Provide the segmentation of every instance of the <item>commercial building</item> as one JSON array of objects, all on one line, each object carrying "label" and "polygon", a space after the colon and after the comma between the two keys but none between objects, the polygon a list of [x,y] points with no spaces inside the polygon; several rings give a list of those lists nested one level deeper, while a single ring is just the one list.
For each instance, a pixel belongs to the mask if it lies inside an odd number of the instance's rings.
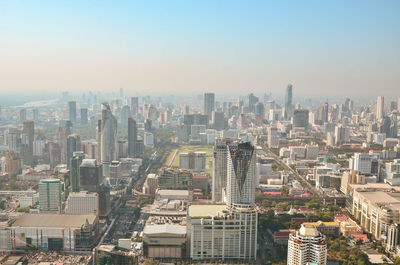
[{"label": "commercial building", "polygon": [[99,121],[98,132],[100,140],[100,155],[101,161],[103,165],[103,175],[109,178],[109,166],[112,161],[116,160],[116,154],[117,132],[117,121],[111,111],[109,104],[103,102],[102,107],[102,119]]},{"label": "commercial building", "polygon": [[215,94],[213,93],[205,93],[204,96],[204,115],[206,115],[208,116],[208,120],[211,120],[212,116],[212,112],[214,111],[215,105]]},{"label": "commercial building", "polygon": [[327,265],[327,246],[325,236],[320,233],[313,225],[307,225],[303,224],[299,230],[294,234],[289,235],[288,247],[287,264],[290,265],[299,265],[310,264],[315,263],[321,265]]},{"label": "commercial building", "polygon": [[[60,251],[72,252],[77,251],[90,251],[94,245],[94,242],[98,232],[98,218],[94,215],[73,215],[51,214],[24,214],[9,222],[9,227],[2,227],[1,231],[9,231],[9,237],[5,240],[10,242],[11,250],[24,250],[34,248],[39,250]],[[1,236],[8,235],[5,233],[1,233]]]},{"label": "commercial building", "polygon": [[172,168],[161,168],[158,175],[159,175],[158,180],[159,188],[162,189],[177,189],[175,190],[183,189],[187,189],[191,190],[192,188],[192,174],[191,172],[187,170],[183,170]]},{"label": "commercial building", "polygon": [[306,226],[313,226],[322,234],[328,237],[334,237],[339,236],[340,232],[340,223],[338,222],[328,222],[318,221],[316,222],[307,222],[303,224]]},{"label": "commercial building", "polygon": [[67,163],[67,167],[70,168],[71,164],[71,158],[73,157],[73,153],[81,150],[81,145],[80,136],[76,134],[71,134],[73,135],[69,135],[67,139],[66,155]]},{"label": "commercial building", "polygon": [[81,125],[87,125],[88,123],[88,109],[86,108],[81,108],[81,113],[80,118],[81,118],[80,122],[81,120]]},{"label": "commercial building", "polygon": [[293,123],[293,127],[301,127],[307,129],[309,122],[309,111],[305,109],[296,109],[298,110],[294,110]]},{"label": "commercial building", "polygon": [[101,183],[102,185],[103,180],[102,169],[102,165],[97,163],[97,159],[83,159],[79,169],[80,173],[79,184],[80,190],[85,190],[91,192],[97,192],[100,188]]},{"label": "commercial building", "polygon": [[143,232],[144,236],[143,238],[144,248],[144,255],[149,258],[168,258],[181,259],[185,258],[186,232],[186,226],[178,224],[172,224],[173,219],[170,224],[166,223],[162,224],[146,224]]},{"label": "commercial building", "polygon": [[383,119],[385,115],[384,108],[384,97],[382,96],[378,96],[376,106],[376,119],[379,120]]},{"label": "commercial building", "polygon": [[49,178],[51,179],[46,179],[40,180],[39,185],[39,198],[40,212],[47,213],[61,213],[61,196],[62,190],[61,183],[60,179]]},{"label": "commercial building", "polygon": [[70,193],[66,202],[65,213],[68,214],[89,214],[98,215],[99,211],[99,201],[98,194],[96,193],[91,193],[84,191],[80,192],[74,192]]},{"label": "commercial building", "polygon": [[71,160],[70,176],[71,184],[71,190],[74,192],[79,192],[80,190],[80,166],[84,157],[84,153],[82,152],[74,152],[72,157]]},{"label": "commercial building", "polygon": [[293,110],[292,95],[292,86],[293,85],[289,84],[286,89],[285,96],[285,106],[284,104],[285,109],[285,113],[284,115],[285,119],[289,119],[293,114]]},{"label": "commercial building", "polygon": [[138,265],[139,263],[138,258],[139,254],[133,250],[126,250],[118,247],[114,245],[103,245],[98,246],[94,249],[93,253],[93,265],[115,264],[134,265]]},{"label": "commercial building", "polygon": [[129,117],[128,120],[128,156],[132,158],[138,157],[136,148],[137,144],[137,124],[134,118],[133,117]]},{"label": "commercial building", "polygon": [[390,185],[383,183],[370,183],[366,184],[349,184],[349,192],[347,198],[346,206],[351,214],[360,222],[361,226],[375,237],[375,238],[387,241],[390,225],[395,224],[400,224],[400,187]]},{"label": "commercial building", "polygon": [[74,101],[69,101],[68,103],[68,107],[69,119],[72,123],[76,123],[76,102]]}]

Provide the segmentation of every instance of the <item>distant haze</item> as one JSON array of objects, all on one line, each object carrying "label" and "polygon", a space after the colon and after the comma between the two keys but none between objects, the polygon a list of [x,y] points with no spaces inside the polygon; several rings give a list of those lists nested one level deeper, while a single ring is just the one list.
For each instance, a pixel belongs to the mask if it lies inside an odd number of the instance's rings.
[{"label": "distant haze", "polygon": [[210,91],[221,94],[240,94],[269,92],[283,94],[287,83],[293,83],[294,95],[307,96],[371,96],[382,95],[394,97],[400,95],[400,1],[311,1],[223,1],[219,0],[183,1],[25,1],[2,0],[0,6],[0,94],[49,92],[58,94],[65,90],[77,93],[88,91],[116,91],[122,86],[127,94],[139,93],[156,94],[192,93],[197,94]]}]

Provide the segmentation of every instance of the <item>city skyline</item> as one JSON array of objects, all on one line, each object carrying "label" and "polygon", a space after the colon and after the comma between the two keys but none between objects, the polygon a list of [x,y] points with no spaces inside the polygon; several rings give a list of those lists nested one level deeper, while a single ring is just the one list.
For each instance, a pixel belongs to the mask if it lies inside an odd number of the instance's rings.
[{"label": "city skyline", "polygon": [[287,84],[292,83],[296,92],[294,96],[323,96],[328,92],[333,96],[343,95],[358,96],[362,90],[362,97],[377,97],[377,91],[388,96],[395,96],[400,78],[400,52],[399,17],[400,3],[396,1],[367,1],[362,4],[352,1],[342,1],[331,3],[313,1],[300,3],[295,1],[273,2],[254,1],[250,4],[239,1],[213,1],[191,2],[173,1],[163,2],[142,2],[96,3],[54,3],[42,1],[33,3],[20,3],[13,1],[2,1],[0,21],[4,40],[0,45],[0,93],[6,95],[14,92],[29,93],[42,92],[53,93],[67,90],[76,93],[89,90],[105,92],[123,87],[127,93],[183,93],[200,94],[207,90],[220,94],[231,93],[240,94],[251,89],[255,93],[283,94]]}]

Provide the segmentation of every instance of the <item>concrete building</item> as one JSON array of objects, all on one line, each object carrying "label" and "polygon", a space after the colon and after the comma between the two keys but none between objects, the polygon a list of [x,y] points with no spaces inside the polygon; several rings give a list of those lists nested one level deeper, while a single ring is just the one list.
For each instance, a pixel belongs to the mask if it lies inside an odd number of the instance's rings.
[{"label": "concrete building", "polygon": [[192,188],[192,174],[190,171],[186,170],[182,170],[171,168],[162,168],[159,172],[158,182],[160,190],[161,189],[177,189],[177,190],[181,189],[186,190],[186,189],[191,190]]},{"label": "concrete building", "polygon": [[224,190],[226,189],[227,167],[228,145],[232,143],[235,139],[227,139],[229,138],[222,139],[220,138],[215,141],[213,156],[213,161],[212,184],[212,202],[223,202],[224,194]]},{"label": "concrete building", "polygon": [[192,170],[196,172],[204,172],[206,169],[206,160],[207,154],[204,152],[195,152],[191,151],[187,153],[180,153],[179,156],[179,166],[181,169],[188,170]]},{"label": "concrete building", "polygon": [[30,120],[28,120],[23,122],[23,131],[21,145],[21,155],[23,160],[23,164],[25,165],[32,166],[33,162],[33,151],[34,131],[34,121]]},{"label": "concrete building", "polygon": [[301,127],[307,129],[309,122],[309,111],[304,109],[297,109],[299,110],[294,110],[293,123],[293,127]]},{"label": "concrete building", "polygon": [[143,232],[144,236],[143,238],[144,246],[144,255],[149,258],[168,258],[181,259],[185,258],[186,231],[186,227],[184,225],[174,224],[146,224]]},{"label": "concrete building", "polygon": [[67,163],[67,167],[70,168],[71,164],[71,160],[73,156],[73,153],[81,150],[81,145],[80,136],[77,134],[72,134],[68,136],[67,140],[66,155]]},{"label": "concrete building", "polygon": [[385,115],[384,108],[384,97],[382,96],[378,96],[376,106],[376,119],[379,120],[383,119]]},{"label": "concrete building", "polygon": [[99,127],[98,125],[100,140],[100,147],[101,153],[100,157],[103,165],[103,172],[104,176],[109,177],[109,166],[112,161],[116,160],[116,156],[117,132],[117,121],[111,111],[109,104],[103,102],[102,107],[102,118],[99,122]]},{"label": "concrete building", "polygon": [[214,111],[215,107],[215,94],[213,93],[205,93],[204,96],[204,110],[203,114],[208,116],[208,120],[211,120],[212,116],[212,112]]},{"label": "concrete building", "polygon": [[370,233],[377,239],[386,241],[388,239],[389,229],[392,224],[400,224],[400,187],[394,186],[390,186],[389,184],[381,183],[370,183],[366,184],[350,184],[349,191],[347,197],[346,206],[349,211],[360,223],[363,228]]},{"label": "concrete building", "polygon": [[353,170],[356,170],[364,174],[377,174],[378,172],[378,160],[375,156],[365,153],[354,153],[353,157],[351,158],[350,159],[349,164],[349,168]]},{"label": "concrete building", "polygon": [[88,123],[88,109],[86,108],[81,108],[81,116],[80,114],[81,121],[80,119],[81,125],[87,125]]},{"label": "concrete building", "polygon": [[193,205],[189,206],[188,215],[188,238],[190,246],[190,258],[195,260],[214,259],[236,259],[249,261],[256,259],[257,245],[257,213],[254,207],[255,195],[256,170],[255,161],[255,153],[254,146],[247,142],[236,142],[231,143],[227,148],[227,170],[226,205]]},{"label": "concrete building", "polygon": [[74,101],[69,101],[68,103],[68,107],[69,119],[72,123],[76,123],[77,119],[76,118],[76,102]]},{"label": "concrete building", "polygon": [[150,148],[154,148],[155,141],[154,140],[154,134],[150,132],[144,132],[144,146]]},{"label": "concrete building", "polygon": [[[4,232],[9,231],[9,238],[3,240],[11,242],[9,250],[24,250],[32,248],[45,251],[66,251],[70,252],[81,251],[91,251],[98,232],[98,218],[94,215],[72,215],[50,214],[23,214],[10,222],[8,227],[4,227],[0,228]],[[0,233],[2,237],[5,235]]]},{"label": "concrete building", "polygon": [[148,174],[145,182],[143,186],[143,193],[153,195],[155,195],[155,193],[158,187],[158,176],[155,174]]},{"label": "concrete building", "polygon": [[385,175],[386,173],[385,181],[390,184],[393,185],[400,185],[400,159],[396,159],[392,162],[389,162],[385,163]]},{"label": "concrete building", "polygon": [[96,193],[90,193],[86,191],[81,191],[83,192],[74,192],[70,193],[66,202],[65,213],[68,214],[77,214],[90,215],[88,214],[98,215],[99,211],[99,201],[98,194]]},{"label": "concrete building", "polygon": [[80,152],[74,152],[72,157],[71,159],[70,174],[70,178],[71,190],[74,192],[79,192],[80,190],[80,166],[84,157],[84,153],[79,151]]},{"label": "concrete building", "polygon": [[59,179],[49,178],[51,179],[46,179],[40,180],[39,185],[39,198],[40,212],[47,213],[61,213],[61,195],[62,191],[61,188],[62,188],[60,179]]},{"label": "concrete building", "polygon": [[306,159],[312,159],[314,160],[318,158],[319,152],[319,146],[317,145],[310,145],[306,144],[305,149],[306,147]]},{"label": "concrete building", "polygon": [[128,122],[128,156],[132,158],[138,157],[136,148],[137,144],[137,124],[134,118],[133,117],[129,117]]},{"label": "concrete building", "polygon": [[5,172],[10,176],[14,176],[21,173],[22,171],[21,159],[18,153],[12,151],[8,151],[6,154],[5,161]]},{"label": "concrete building", "polygon": [[299,265],[310,264],[315,263],[321,265],[327,265],[327,246],[325,238],[313,225],[307,225],[303,224],[299,230],[294,234],[289,235],[288,247],[287,264],[290,265]]}]

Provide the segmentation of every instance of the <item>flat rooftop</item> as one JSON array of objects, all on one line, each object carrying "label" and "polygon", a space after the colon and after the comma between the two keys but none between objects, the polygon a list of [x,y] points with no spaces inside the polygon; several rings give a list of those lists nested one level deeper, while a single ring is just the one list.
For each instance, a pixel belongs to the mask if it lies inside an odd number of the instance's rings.
[{"label": "flat rooftop", "polygon": [[223,211],[227,209],[227,207],[226,205],[216,204],[208,204],[206,205],[190,205],[189,207],[188,214],[190,217],[209,216],[211,217],[218,216],[218,213],[222,213]]},{"label": "flat rooftop", "polygon": [[46,228],[50,227],[63,228],[68,227],[75,228],[79,228],[87,222],[90,224],[94,223],[97,217],[94,215],[78,215],[56,214],[24,214],[18,217],[17,217],[15,222],[10,226],[15,227],[46,227]]},{"label": "flat rooftop", "polygon": [[148,235],[153,234],[151,235],[158,234],[177,234],[182,235],[186,234],[186,226],[180,225],[173,225],[167,224],[164,224],[160,225],[146,225],[143,232]]},{"label": "flat rooftop", "polygon": [[165,190],[158,190],[157,193],[162,196],[174,195],[185,196],[189,196],[189,191],[187,190],[167,190],[163,189]]}]

